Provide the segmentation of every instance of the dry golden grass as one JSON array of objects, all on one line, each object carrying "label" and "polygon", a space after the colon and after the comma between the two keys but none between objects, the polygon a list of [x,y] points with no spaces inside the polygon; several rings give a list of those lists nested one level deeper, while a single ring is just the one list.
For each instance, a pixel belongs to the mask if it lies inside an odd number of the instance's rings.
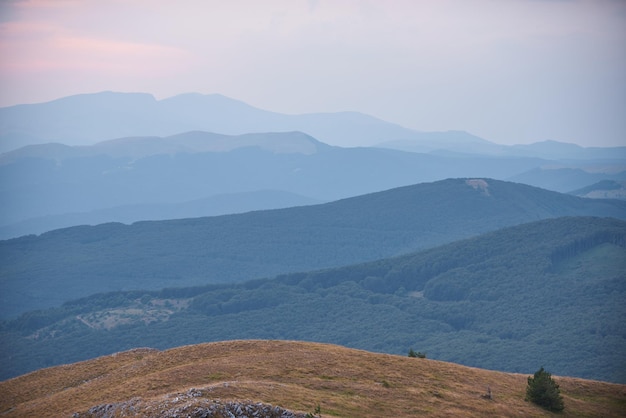
[{"label": "dry golden grass", "polygon": [[[96,405],[120,402],[139,397],[146,403],[160,399],[167,394],[184,392],[197,387],[214,399],[229,400],[247,400],[277,405],[295,411],[312,412],[319,403],[323,416],[358,417],[461,416],[465,417],[508,416],[540,417],[552,415],[524,400],[527,376],[472,368],[439,361],[373,353],[325,344],[279,341],[232,341],[181,347],[165,351],[135,350],[79,363],[41,370],[0,383],[0,417],[66,417]],[[560,385],[566,408],[561,417],[618,417],[626,415],[626,386],[564,377],[554,377]],[[493,400],[481,398],[488,385],[492,390]]]}]

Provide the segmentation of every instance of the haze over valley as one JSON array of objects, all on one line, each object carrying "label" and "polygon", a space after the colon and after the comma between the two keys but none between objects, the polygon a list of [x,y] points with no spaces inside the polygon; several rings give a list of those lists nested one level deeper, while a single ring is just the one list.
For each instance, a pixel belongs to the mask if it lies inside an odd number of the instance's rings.
[{"label": "haze over valley", "polygon": [[[463,132],[417,132],[361,114],[344,113],[291,116],[262,111],[221,96],[185,95],[157,102],[149,95],[102,93],[72,97],[48,103],[0,109],[0,133],[6,144],[23,142],[25,137],[34,144],[0,154],[0,195],[8,204],[3,207],[0,220],[0,237],[7,238],[74,225],[168,219],[241,212],[329,201],[402,186],[451,178],[478,176],[520,182],[561,192],[570,192],[593,186],[600,181],[613,181],[613,190],[623,190],[626,179],[626,147],[608,148],[584,148],[572,144],[545,142],[522,146],[499,145]],[[372,147],[344,147],[344,138],[356,138]],[[71,145],[55,142],[67,140]]]},{"label": "haze over valley", "polygon": [[0,416],[149,417],[494,416],[622,416],[626,398],[626,134],[623,87],[626,70],[625,4],[608,0],[563,2],[454,0],[436,2],[302,1],[187,2],[184,9],[163,1],[100,2],[19,0],[0,4],[0,189]]},{"label": "haze over valley", "polygon": [[[588,148],[553,141],[521,146],[498,145],[463,132],[416,132],[363,115],[347,114],[303,115],[300,119],[257,111],[241,103],[224,113],[232,101],[222,96],[185,95],[174,99],[181,108],[145,108],[146,95],[99,93],[35,105],[0,109],[3,137],[34,142],[0,154],[3,208],[0,246],[2,291],[1,326],[3,379],[66,362],[74,362],[143,346],[165,349],[181,345],[252,338],[326,342],[373,351],[401,354],[409,347],[422,346],[435,358],[483,368],[529,373],[538,357],[558,374],[623,383],[624,345],[626,313],[620,303],[624,295],[626,201],[623,197],[626,147]],[[133,122],[154,120],[186,130],[193,119],[206,123],[173,135],[161,126]],[[369,137],[374,146],[349,147],[336,145],[344,137]],[[130,136],[101,140],[106,135],[122,135],[122,131],[98,131],[97,126],[123,127]],[[320,131],[332,145],[310,135]],[[50,142],[69,137],[69,144]],[[254,133],[229,130],[236,126]]]},{"label": "haze over valley", "polygon": [[[222,96],[187,95],[175,99],[180,107],[149,115],[141,101],[149,96],[107,93],[66,98],[55,102],[0,110],[6,138],[22,133],[38,142],[0,154],[4,201],[11,202],[2,209],[6,237],[40,233],[1,242],[3,263],[2,316],[7,319],[23,315],[4,325],[11,329],[32,316],[27,311],[58,307],[96,293],[116,291],[157,291],[164,288],[233,283],[399,256],[514,225],[563,216],[593,216],[626,219],[626,201],[613,199],[586,199],[570,195],[503,180],[520,178],[546,184],[556,178],[581,194],[623,187],[626,148],[586,148],[551,141],[522,147],[498,145],[463,132],[424,133],[409,130],[362,115],[344,114],[310,115],[318,121],[310,126],[325,126],[327,138],[360,137],[377,131],[363,128],[363,119],[380,125],[374,147],[344,147],[321,142],[308,133],[289,129],[311,129],[274,114],[249,117],[250,108],[243,104],[224,113],[232,101]],[[186,120],[203,120],[203,129],[211,128],[211,118],[202,119],[202,113],[222,122],[212,131],[227,131],[229,117],[239,129],[275,128],[273,133],[218,133],[195,130],[167,136],[135,136],[99,141],[106,133],[97,133],[97,126],[124,126],[129,135],[147,130],[146,126],[132,121],[169,119],[168,126],[180,115],[179,129],[191,128]],[[316,339],[313,334],[270,333],[262,338]],[[360,343],[338,336],[321,340],[359,347]],[[71,361],[132,347],[116,347],[65,360]],[[47,141],[64,137],[85,141],[71,145]],[[366,343],[365,348],[398,351],[391,346]],[[404,292],[424,292],[423,287],[406,284]],[[624,245],[620,233],[608,241],[613,245]],[[38,138],[32,127],[48,133],[49,139]],[[148,321],[168,322],[171,314]],[[190,341],[172,339],[166,347]],[[152,135],[167,132],[152,125]],[[222,338],[246,338],[245,332]],[[80,112],[90,116],[78,119]]]}]

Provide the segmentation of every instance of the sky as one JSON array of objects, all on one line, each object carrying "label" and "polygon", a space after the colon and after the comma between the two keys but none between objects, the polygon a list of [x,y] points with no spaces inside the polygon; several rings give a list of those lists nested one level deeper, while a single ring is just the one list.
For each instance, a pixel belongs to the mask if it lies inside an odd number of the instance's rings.
[{"label": "sky", "polygon": [[218,93],[270,111],[293,114],[316,112],[358,111],[420,131],[463,130],[500,144],[530,143],[549,139],[587,146],[626,146],[626,0],[177,0],[0,0],[0,106],[43,102],[70,95],[103,91],[146,92],[160,99],[187,92]]}]

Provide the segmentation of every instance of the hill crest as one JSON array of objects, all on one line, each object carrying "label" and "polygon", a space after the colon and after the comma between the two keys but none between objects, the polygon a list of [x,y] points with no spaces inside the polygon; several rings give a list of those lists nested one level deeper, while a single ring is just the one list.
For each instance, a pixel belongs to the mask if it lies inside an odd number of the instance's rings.
[{"label": "hill crest", "polygon": [[328,149],[330,146],[318,141],[314,138],[301,132],[281,132],[259,133],[236,135],[225,135],[201,131],[190,131],[165,137],[147,136],[140,136],[119,138],[102,141],[92,145],[66,145],[58,143],[53,143],[29,145],[15,150],[0,154],[0,165],[9,164],[24,158],[37,158],[45,160],[53,160],[59,165],[65,160],[80,158],[107,156],[114,158],[129,158],[136,159],[159,155],[171,155],[183,153],[227,152],[243,148],[256,148],[279,154],[303,154],[308,155]]},{"label": "hill crest", "polygon": [[[0,383],[0,409],[6,417],[29,416],[53,417],[85,412],[93,407],[132,404],[134,417],[162,417],[162,413],[191,406],[198,408],[201,403],[236,401],[271,404],[302,413],[312,412],[319,404],[322,416],[355,417],[464,416],[469,417],[552,416],[547,412],[524,400],[527,376],[472,368],[439,361],[375,353],[326,344],[270,340],[237,340],[180,347],[164,351],[144,349],[128,351],[83,362],[41,370]],[[566,408],[562,416],[620,416],[626,399],[626,386],[565,377],[555,377],[560,385]],[[489,388],[492,394],[491,401],[482,397]]]}]

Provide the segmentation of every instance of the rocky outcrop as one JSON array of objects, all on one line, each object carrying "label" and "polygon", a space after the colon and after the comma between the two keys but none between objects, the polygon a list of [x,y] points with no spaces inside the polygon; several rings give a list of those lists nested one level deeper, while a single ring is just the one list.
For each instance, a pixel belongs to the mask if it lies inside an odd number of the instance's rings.
[{"label": "rocky outcrop", "polygon": [[210,399],[206,397],[206,392],[200,389],[193,388],[184,393],[167,395],[160,399],[147,401],[140,398],[134,398],[124,402],[97,405],[84,412],[75,413],[72,418],[111,418],[132,417],[177,418],[306,418],[306,414],[293,412],[280,407],[258,402],[244,401],[222,401],[218,399]]}]

